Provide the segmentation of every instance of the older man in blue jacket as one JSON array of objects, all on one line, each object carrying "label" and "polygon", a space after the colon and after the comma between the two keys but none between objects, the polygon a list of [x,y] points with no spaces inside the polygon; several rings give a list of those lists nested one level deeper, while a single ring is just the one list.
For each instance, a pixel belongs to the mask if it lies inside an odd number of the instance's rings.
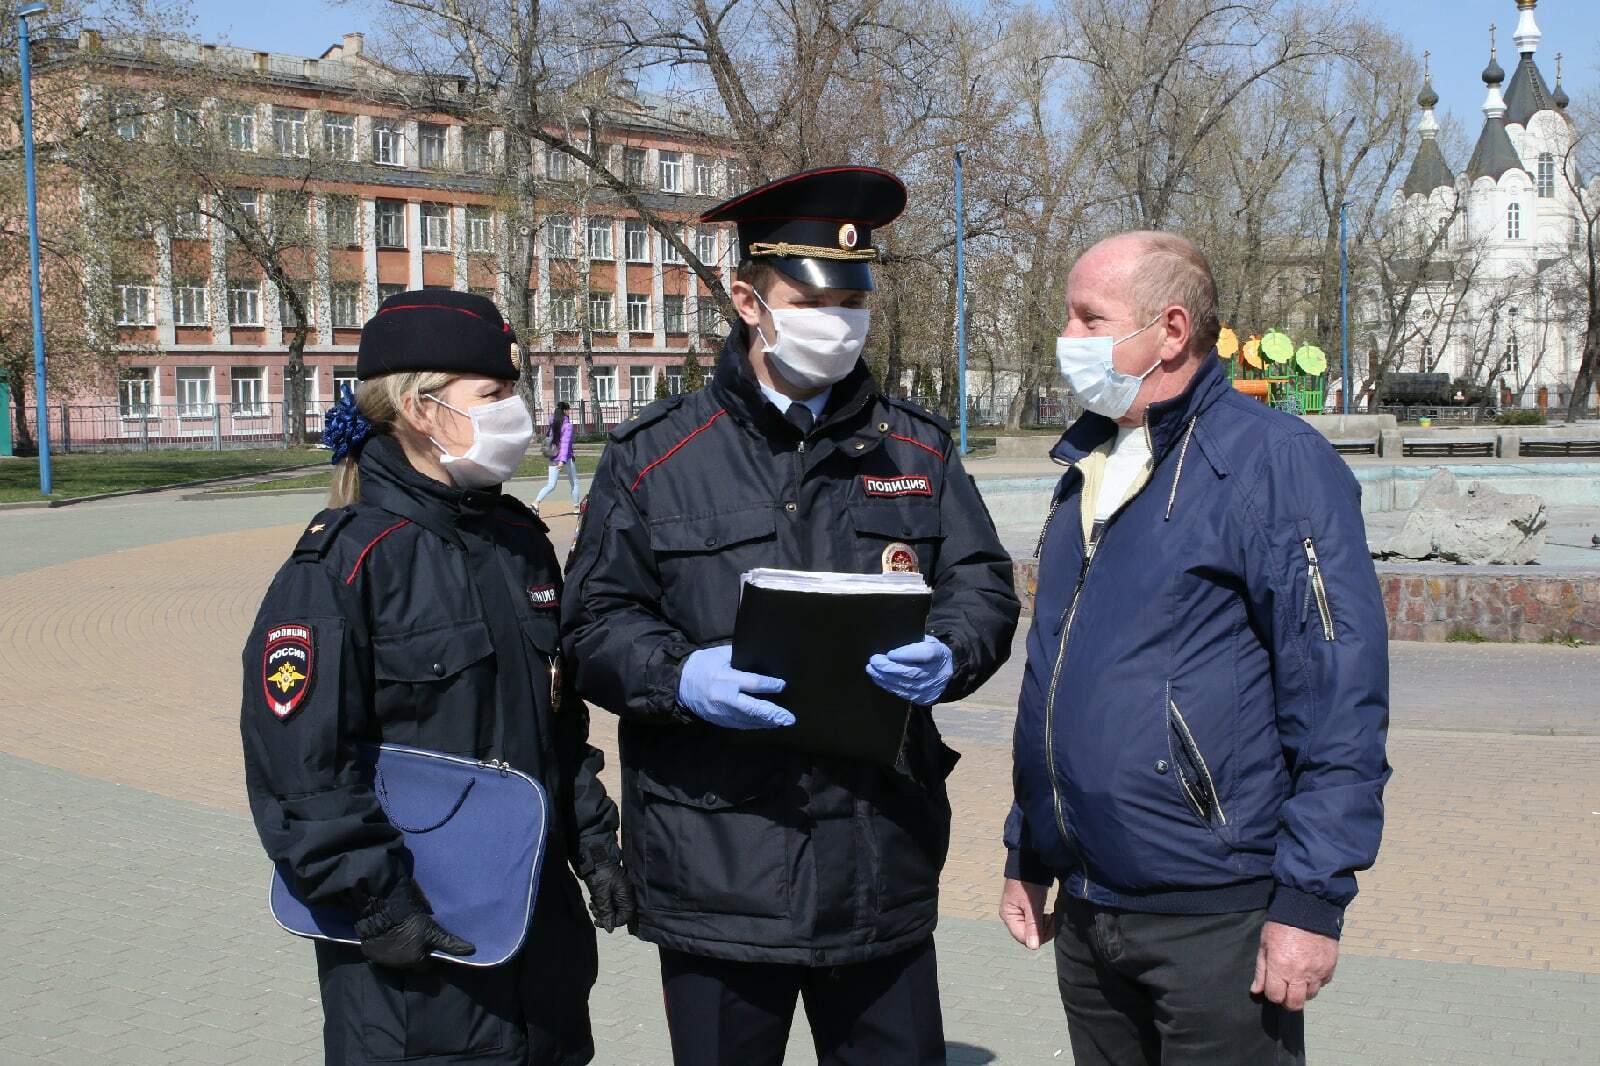
[{"label": "older man in blue jacket", "polygon": [[[1038,588],[1014,740],[1015,803],[1004,832],[1008,855],[1001,914],[1014,936],[1031,949],[1055,937],[1059,983],[1077,1064],[1303,1062],[1303,1007],[1333,976],[1345,908],[1357,892],[1355,873],[1372,865],[1382,834],[1388,690],[1385,611],[1365,540],[1357,482],[1316,430],[1233,390],[1217,356],[1216,287],[1204,256],[1181,236],[1139,231],[1101,242],[1075,264],[1067,284],[1068,319],[1057,352],[1062,374],[1089,412],[1067,429],[1051,456],[1066,466],[1040,539]],[[1044,911],[1047,888],[1061,882],[1055,913]]]}]

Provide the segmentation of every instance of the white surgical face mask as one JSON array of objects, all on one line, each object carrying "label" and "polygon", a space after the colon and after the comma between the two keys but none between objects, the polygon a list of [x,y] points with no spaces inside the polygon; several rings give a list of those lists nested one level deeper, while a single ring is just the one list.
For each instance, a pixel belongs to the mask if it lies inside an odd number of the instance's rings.
[{"label": "white surgical face mask", "polygon": [[776,343],[768,339],[758,325],[756,329],[769,356],[787,381],[802,389],[821,389],[840,381],[850,373],[858,359],[871,322],[868,309],[836,307],[797,309],[773,309],[756,293],[756,298],[772,317],[777,337]]},{"label": "white surgical face mask", "polygon": [[482,489],[501,484],[509,478],[521,463],[536,432],[530,413],[521,399],[514,395],[502,400],[475,406],[465,412],[429,394],[427,399],[470,419],[473,430],[473,444],[463,456],[453,456],[436,440],[429,438],[440,451],[440,462],[456,486],[466,489]]},{"label": "white surgical face mask", "polygon": [[1114,346],[1141,334],[1161,319],[1159,315],[1147,325],[1122,338],[1114,339],[1108,336],[1058,337],[1056,344],[1056,355],[1061,374],[1082,405],[1088,410],[1114,420],[1123,417],[1133,404],[1142,382],[1161,362],[1159,358],[1142,374],[1135,376],[1116,370],[1113,360]]}]

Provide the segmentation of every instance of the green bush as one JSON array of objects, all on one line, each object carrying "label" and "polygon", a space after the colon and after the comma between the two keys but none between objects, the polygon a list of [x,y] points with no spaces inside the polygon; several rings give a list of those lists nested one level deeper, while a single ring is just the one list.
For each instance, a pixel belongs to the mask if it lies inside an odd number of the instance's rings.
[{"label": "green bush", "polygon": [[1455,643],[1470,643],[1474,644],[1486,642],[1486,638],[1474,629],[1463,627],[1453,628],[1447,635],[1445,641]]},{"label": "green bush", "polygon": [[1500,413],[1495,420],[1497,425],[1510,426],[1542,426],[1547,424],[1547,420],[1543,412],[1530,409],[1517,409]]}]

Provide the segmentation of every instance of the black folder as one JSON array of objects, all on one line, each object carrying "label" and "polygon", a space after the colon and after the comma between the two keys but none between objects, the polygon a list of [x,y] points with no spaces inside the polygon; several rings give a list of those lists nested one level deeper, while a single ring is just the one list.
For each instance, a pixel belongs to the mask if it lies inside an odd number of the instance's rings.
[{"label": "black folder", "polygon": [[870,656],[922,640],[931,603],[931,589],[914,592],[855,591],[841,581],[833,591],[806,591],[767,587],[748,579],[741,592],[731,663],[737,669],[784,679],[786,687],[780,694],[761,696],[793,712],[795,725],[779,729],[750,731],[749,740],[777,743],[821,754],[891,765],[898,759],[912,704],[878,687],[865,672]]}]

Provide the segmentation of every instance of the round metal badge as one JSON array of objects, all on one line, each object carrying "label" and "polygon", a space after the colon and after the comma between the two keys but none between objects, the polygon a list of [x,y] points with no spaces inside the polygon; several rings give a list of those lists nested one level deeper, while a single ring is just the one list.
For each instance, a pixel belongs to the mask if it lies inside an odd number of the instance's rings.
[{"label": "round metal badge", "polygon": [[920,567],[917,555],[910,545],[902,542],[892,542],[884,549],[882,555],[882,570],[886,573],[920,573]]},{"label": "round metal badge", "polygon": [[845,223],[839,228],[838,239],[840,247],[847,250],[852,250],[857,246],[859,239],[858,231],[855,225],[851,223]]}]

